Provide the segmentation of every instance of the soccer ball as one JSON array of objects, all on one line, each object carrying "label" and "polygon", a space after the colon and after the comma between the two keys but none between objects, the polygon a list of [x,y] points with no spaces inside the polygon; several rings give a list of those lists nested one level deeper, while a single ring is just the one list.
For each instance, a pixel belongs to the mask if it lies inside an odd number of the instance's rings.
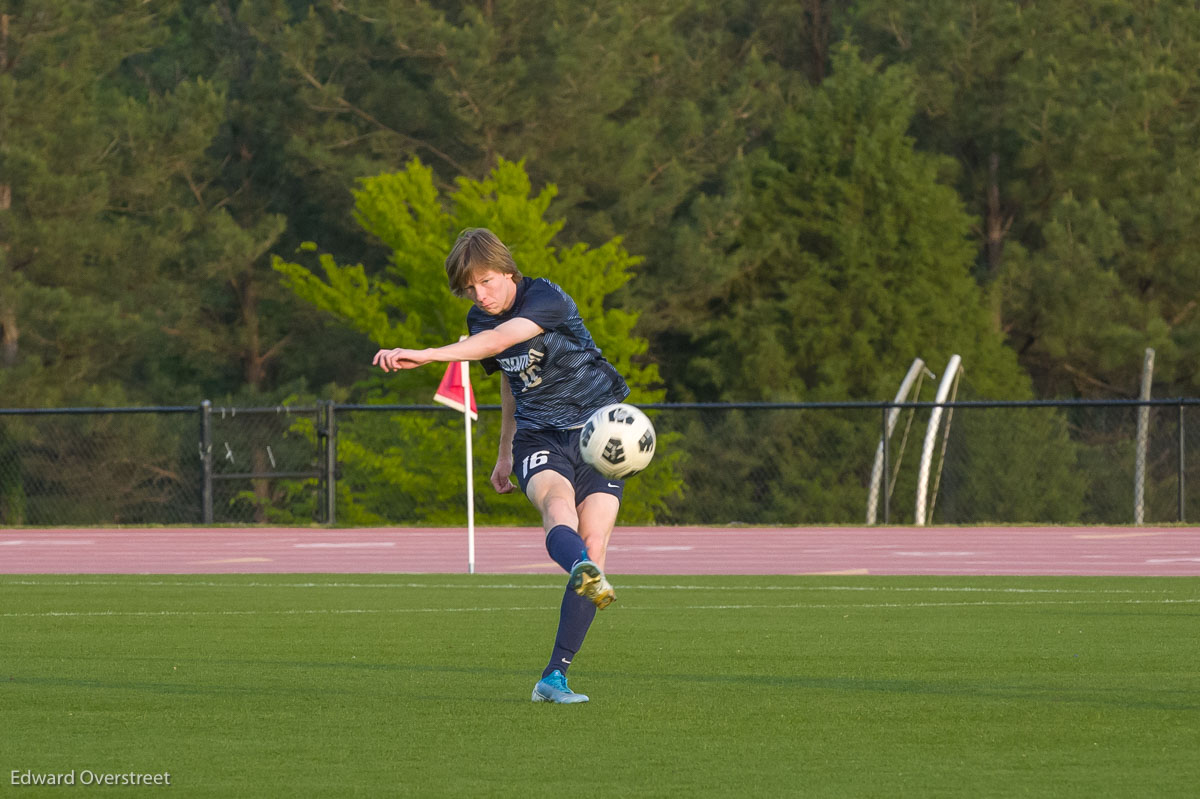
[{"label": "soccer ball", "polygon": [[651,420],[639,409],[629,404],[619,403],[606,406],[594,412],[584,425],[580,435],[580,450],[583,460],[604,476],[613,479],[627,478],[645,469],[651,461],[655,452],[656,436]]}]

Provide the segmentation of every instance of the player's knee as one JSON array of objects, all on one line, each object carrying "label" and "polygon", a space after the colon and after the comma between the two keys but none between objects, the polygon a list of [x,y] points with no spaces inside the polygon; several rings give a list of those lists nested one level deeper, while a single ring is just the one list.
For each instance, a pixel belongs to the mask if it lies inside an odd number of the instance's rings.
[{"label": "player's knee", "polygon": [[529,498],[541,514],[548,528],[558,524],[565,524],[577,530],[580,522],[575,507],[573,497],[560,491],[551,490],[537,493]]}]

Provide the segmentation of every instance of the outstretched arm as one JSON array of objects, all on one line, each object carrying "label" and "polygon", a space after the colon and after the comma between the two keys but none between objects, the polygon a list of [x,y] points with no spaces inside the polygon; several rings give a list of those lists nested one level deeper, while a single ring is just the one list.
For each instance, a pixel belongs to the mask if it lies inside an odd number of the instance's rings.
[{"label": "outstretched arm", "polygon": [[432,362],[476,361],[493,356],[520,342],[534,337],[542,332],[542,328],[529,319],[518,317],[505,322],[491,330],[483,331],[458,342],[440,347],[417,350],[404,348],[380,349],[373,358],[373,364],[381,367],[385,372],[413,368]]}]

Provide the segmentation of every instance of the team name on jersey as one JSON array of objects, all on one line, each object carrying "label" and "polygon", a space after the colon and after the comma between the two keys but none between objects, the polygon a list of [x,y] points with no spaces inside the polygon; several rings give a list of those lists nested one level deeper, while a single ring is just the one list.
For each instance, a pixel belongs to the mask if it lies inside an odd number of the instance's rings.
[{"label": "team name on jersey", "polygon": [[540,366],[545,357],[545,353],[532,348],[524,355],[507,358],[499,358],[498,361],[505,372],[517,373],[523,384],[522,392],[538,385],[542,382]]}]

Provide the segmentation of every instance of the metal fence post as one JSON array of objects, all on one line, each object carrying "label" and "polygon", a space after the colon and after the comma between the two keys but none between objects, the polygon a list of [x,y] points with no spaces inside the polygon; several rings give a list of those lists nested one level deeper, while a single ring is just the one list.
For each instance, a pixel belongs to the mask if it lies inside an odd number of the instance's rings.
[{"label": "metal fence post", "polygon": [[1148,435],[1149,431],[1150,403],[1155,353],[1154,348],[1147,348],[1145,352],[1140,394],[1141,403],[1138,407],[1137,415],[1136,444],[1134,470],[1134,524],[1143,525],[1145,517],[1145,483]]},{"label": "metal fence post", "polygon": [[213,524],[213,474],[211,428],[211,417],[212,403],[208,400],[203,400],[200,406],[200,455],[202,467],[201,505],[202,524]]},{"label": "metal fence post", "polygon": [[890,523],[890,479],[889,456],[890,442],[888,436],[888,418],[891,407],[886,405],[882,410],[881,432],[882,450],[882,478],[881,485],[883,509],[883,523],[886,525]]},{"label": "metal fence post", "polygon": [[326,523],[333,526],[336,522],[336,487],[337,451],[335,405],[333,401],[328,401],[325,405],[325,425],[326,435],[324,459],[325,465],[325,487]]},{"label": "metal fence post", "polygon": [[1184,406],[1182,400],[1178,406],[1178,478],[1177,482],[1178,492],[1177,502],[1178,506],[1178,521],[1182,524],[1185,520],[1185,424]]}]

